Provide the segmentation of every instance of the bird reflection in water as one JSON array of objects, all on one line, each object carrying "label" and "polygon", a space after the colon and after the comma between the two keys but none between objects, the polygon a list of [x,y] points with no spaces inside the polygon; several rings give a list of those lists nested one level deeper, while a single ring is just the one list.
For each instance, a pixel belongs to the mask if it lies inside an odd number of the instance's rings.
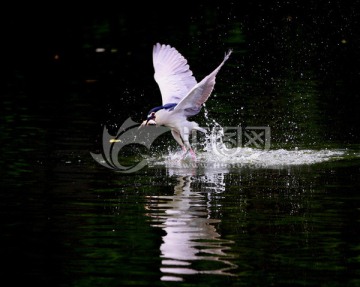
[{"label": "bird reflection in water", "polygon": [[[197,182],[189,176],[178,177],[178,182],[174,189],[174,195],[167,195],[151,196],[147,197],[147,207],[150,212],[148,214],[152,219],[152,226],[162,228],[166,234],[162,237],[163,242],[160,247],[162,262],[161,271],[163,274],[162,281],[182,281],[184,275],[201,274],[224,275],[233,276],[230,271],[238,267],[231,261],[233,256],[229,254],[230,246],[233,242],[229,240],[222,239],[215,226],[222,221],[213,217],[212,213],[216,212],[216,204],[212,202],[215,197],[219,197],[224,188],[223,179],[223,174],[220,175],[213,175],[210,180],[209,176],[200,177],[200,185],[196,184]],[[193,182],[197,186],[196,189],[191,187]],[[209,269],[209,266],[215,267]],[[195,179],[199,180],[199,176]]]}]

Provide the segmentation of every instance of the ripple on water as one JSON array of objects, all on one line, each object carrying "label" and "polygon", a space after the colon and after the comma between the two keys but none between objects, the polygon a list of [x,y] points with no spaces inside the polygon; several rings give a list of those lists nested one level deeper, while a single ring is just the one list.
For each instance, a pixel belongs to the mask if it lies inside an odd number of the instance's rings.
[{"label": "ripple on water", "polygon": [[342,150],[328,150],[330,149],[314,150],[307,149],[301,150],[287,150],[283,149],[269,150],[264,150],[249,148],[234,148],[232,149],[214,149],[210,151],[198,152],[196,160],[193,160],[189,154],[185,156],[179,152],[171,152],[163,157],[162,159],[156,159],[157,163],[169,167],[182,167],[186,165],[197,167],[212,168],[222,168],[251,167],[255,168],[278,167],[284,167],[289,166],[314,164],[332,160],[343,159],[346,155],[346,151]]}]

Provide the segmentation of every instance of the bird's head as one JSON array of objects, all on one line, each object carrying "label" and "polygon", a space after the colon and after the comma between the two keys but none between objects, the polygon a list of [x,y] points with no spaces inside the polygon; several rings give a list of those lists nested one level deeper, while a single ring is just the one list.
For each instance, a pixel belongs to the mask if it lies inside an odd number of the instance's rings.
[{"label": "bird's head", "polygon": [[158,116],[160,116],[160,118],[164,118],[163,110],[164,111],[172,111],[177,104],[175,103],[169,103],[164,105],[155,107],[150,110],[147,116],[147,119],[144,121],[143,122],[140,127],[152,125],[157,125],[156,118]]},{"label": "bird's head", "polygon": [[148,115],[146,120],[144,121],[143,122],[140,126],[141,127],[145,126],[156,125],[156,120],[155,122],[156,117],[155,112],[151,111],[150,111]]}]

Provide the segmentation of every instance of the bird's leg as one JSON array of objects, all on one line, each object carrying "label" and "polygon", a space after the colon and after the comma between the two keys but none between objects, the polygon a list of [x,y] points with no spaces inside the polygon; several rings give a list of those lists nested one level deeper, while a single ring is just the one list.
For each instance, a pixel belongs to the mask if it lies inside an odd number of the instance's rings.
[{"label": "bird's leg", "polygon": [[196,155],[193,149],[192,150],[191,146],[189,150],[192,157],[194,161],[195,159],[196,161]]},{"label": "bird's leg", "polygon": [[171,132],[174,138],[183,149],[184,151],[185,147],[184,144],[181,138],[180,133],[173,129],[172,128]]},{"label": "bird's leg", "polygon": [[184,152],[183,155],[182,159],[183,158],[184,159],[188,152],[190,153],[194,161],[195,159],[196,161],[196,155],[194,151],[191,147],[187,148],[184,146],[182,147]]},{"label": "bird's leg", "polygon": [[184,142],[184,144],[186,152],[183,156],[184,158],[188,151],[189,151],[193,159],[196,160],[196,156],[195,153],[191,147],[189,140],[189,130],[185,127],[183,132],[182,135],[181,135]]},{"label": "bird's leg", "polygon": [[172,129],[171,132],[174,138],[179,144],[181,147],[183,151],[182,159],[183,158],[184,158],[187,152],[187,149],[183,142],[181,138],[180,133],[175,130]]}]

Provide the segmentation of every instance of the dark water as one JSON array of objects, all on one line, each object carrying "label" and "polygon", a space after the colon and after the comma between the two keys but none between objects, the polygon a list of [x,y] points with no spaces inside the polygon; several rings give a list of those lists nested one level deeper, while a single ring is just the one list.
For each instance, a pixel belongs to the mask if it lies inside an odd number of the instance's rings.
[{"label": "dark water", "polygon": [[[137,12],[100,7],[83,13],[62,7],[59,13],[37,14],[33,17],[19,11],[9,18],[5,83],[2,87],[1,104],[1,182],[0,205],[1,218],[0,249],[2,262],[0,285],[34,284],[48,286],[217,286],[225,284],[229,286],[358,286],[360,282],[360,257],[359,224],[360,220],[359,173],[359,65],[358,4],[349,7],[336,1],[325,1],[306,5],[295,1],[292,5],[279,1],[267,4],[228,4],[221,6],[196,5],[192,11],[180,6],[181,16],[162,14],[158,11],[140,17]],[[89,153],[101,153],[103,125],[114,133],[129,116],[139,123],[150,108],[161,103],[153,75],[150,50],[156,41],[172,44],[184,54],[198,80],[217,65],[228,48],[234,48],[234,53],[219,74],[214,93],[206,105],[208,118],[202,113],[195,119],[205,127],[213,119],[223,126],[267,126],[271,128],[271,147],[269,153],[251,152],[261,158],[276,159],[277,151],[285,150],[287,161],[279,165],[232,165],[227,160],[221,165],[173,165],[161,155],[169,155],[168,146],[177,147],[169,134],[162,136],[149,151],[138,147],[129,148],[121,157],[125,163],[138,161],[140,152],[151,156],[150,164],[135,173],[126,174],[101,167]],[[312,164],[301,164],[293,151],[310,150],[312,159],[322,151],[341,152],[339,156],[329,157]],[[199,151],[199,162],[207,163],[211,154]],[[52,28],[52,35],[45,31],[44,24]],[[99,46],[107,50],[103,53],[94,52]]]}]

